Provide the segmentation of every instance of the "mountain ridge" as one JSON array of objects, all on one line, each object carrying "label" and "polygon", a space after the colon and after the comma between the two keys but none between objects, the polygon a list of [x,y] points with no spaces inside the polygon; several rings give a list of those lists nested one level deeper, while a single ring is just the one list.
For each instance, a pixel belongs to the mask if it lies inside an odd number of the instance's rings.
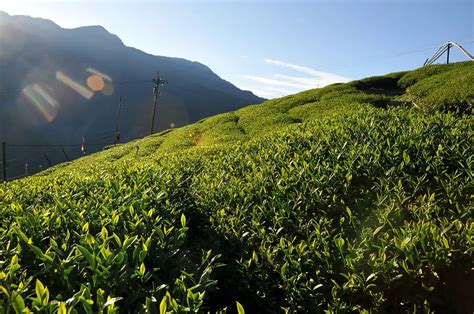
[{"label": "mountain ridge", "polygon": [[[18,143],[37,144],[79,143],[83,137],[89,142],[104,142],[102,136],[107,132],[106,142],[114,143],[115,116],[119,96],[123,96],[126,105],[120,123],[121,141],[127,141],[148,134],[153,100],[152,91],[152,80],[158,71],[170,84],[162,87],[156,122],[156,132],[165,129],[172,125],[181,126],[211,115],[236,109],[243,106],[264,100],[248,91],[242,91],[231,83],[222,79],[206,65],[181,58],[157,56],[126,45],[116,36],[101,26],[88,26],[65,30],[52,21],[24,16],[10,16],[5,13],[0,16],[0,44],[4,47],[0,52],[0,90],[17,91],[0,94],[0,113],[8,121],[15,121],[15,130],[4,123],[0,128],[0,138],[12,144]],[[107,84],[102,91],[92,91],[86,80],[93,75],[102,75]],[[10,150],[11,156],[24,161],[29,159],[27,151]],[[55,163],[65,159],[61,151],[45,151]],[[69,157],[76,158],[82,154],[78,146],[67,150]],[[30,174],[40,169],[41,163],[35,162],[30,165]],[[37,154],[36,150],[31,150],[30,155]],[[96,151],[99,147],[90,150]]]}]

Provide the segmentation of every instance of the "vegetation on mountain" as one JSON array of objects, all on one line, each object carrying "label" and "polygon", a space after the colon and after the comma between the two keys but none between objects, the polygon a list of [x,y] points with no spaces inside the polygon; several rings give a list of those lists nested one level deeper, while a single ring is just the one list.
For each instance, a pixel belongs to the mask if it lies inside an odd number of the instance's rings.
[{"label": "vegetation on mountain", "polygon": [[474,288],[473,121],[471,114],[474,97],[473,80],[474,62],[438,65],[311,90],[212,117],[178,129],[172,129],[52,168],[32,177],[0,186],[0,309],[5,312],[17,311],[104,312],[132,311],[169,312],[243,311],[260,313],[291,312],[412,312],[417,311],[472,312],[474,306],[471,294]]}]

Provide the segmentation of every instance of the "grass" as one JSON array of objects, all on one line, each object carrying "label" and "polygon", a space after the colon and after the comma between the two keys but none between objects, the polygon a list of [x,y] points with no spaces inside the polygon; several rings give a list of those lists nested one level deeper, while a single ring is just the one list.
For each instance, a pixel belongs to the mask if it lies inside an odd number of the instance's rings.
[{"label": "grass", "polygon": [[422,311],[453,312],[472,311],[474,306],[469,294],[474,284],[473,264],[474,228],[472,197],[473,193],[472,103],[474,91],[471,87],[473,63],[435,66],[311,90],[205,119],[197,123],[125,144],[50,169],[38,175],[3,185],[0,189],[0,305],[1,311],[55,311],[116,312],[120,310],[174,312],[236,311],[241,305],[249,312],[403,312]]}]

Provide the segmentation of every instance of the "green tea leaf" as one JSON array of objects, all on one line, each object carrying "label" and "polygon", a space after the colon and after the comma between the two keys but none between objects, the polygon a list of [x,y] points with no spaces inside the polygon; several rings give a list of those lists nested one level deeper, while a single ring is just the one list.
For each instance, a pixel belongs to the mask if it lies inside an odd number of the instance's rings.
[{"label": "green tea leaf", "polygon": [[93,270],[94,269],[96,268],[96,263],[95,258],[92,253],[89,252],[85,247],[78,245],[77,244],[77,248],[81,253]]},{"label": "green tea leaf", "polygon": [[181,226],[184,227],[186,226],[186,218],[184,214],[181,214],[181,220],[180,218],[181,222]]},{"label": "green tea leaf", "polygon": [[245,314],[245,311],[242,305],[237,301],[236,300],[236,305],[238,314]]},{"label": "green tea leaf", "polygon": [[164,296],[161,301],[160,304],[160,314],[166,314],[167,312],[167,296]]}]

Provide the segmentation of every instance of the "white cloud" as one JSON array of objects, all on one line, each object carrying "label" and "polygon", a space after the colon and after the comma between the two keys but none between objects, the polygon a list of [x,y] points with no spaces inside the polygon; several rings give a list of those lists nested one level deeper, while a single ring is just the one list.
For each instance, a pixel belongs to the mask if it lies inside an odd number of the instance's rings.
[{"label": "white cloud", "polygon": [[264,59],[265,63],[287,69],[304,74],[306,76],[298,76],[279,74],[274,74],[269,77],[265,77],[252,75],[243,75],[243,78],[261,84],[250,90],[263,97],[268,97],[269,92],[276,97],[295,93],[301,91],[322,87],[330,84],[349,81],[349,78],[329,72],[319,71],[309,67],[304,66],[273,59]]},{"label": "white cloud", "polygon": [[251,91],[256,95],[260,96],[261,97],[269,98],[274,97],[274,92],[266,88],[261,88],[263,89],[252,87],[239,85],[238,88],[242,90]]},{"label": "white cloud", "polygon": [[316,77],[324,81],[324,80],[340,82],[344,82],[349,80],[348,78],[335,74],[327,72],[318,71],[309,67],[302,66],[284,62],[282,61],[271,59],[265,59],[266,63],[275,65],[286,68],[291,69],[295,71],[307,74],[311,76]]},{"label": "white cloud", "polygon": [[262,77],[260,76],[244,75],[243,77],[246,79],[265,84],[272,86],[276,86],[293,87],[299,89],[304,88],[307,86],[304,84],[294,83],[282,80],[269,78]]},{"label": "white cloud", "polygon": [[283,96],[296,93],[300,90],[282,88],[280,87],[273,87],[269,86],[259,87],[255,87],[248,86],[238,85],[239,89],[251,91],[255,94],[261,97],[268,98],[282,97]]},{"label": "white cloud", "polygon": [[264,87],[265,90],[271,92],[277,92],[281,94],[286,95],[293,94],[298,92],[298,90],[293,90],[281,88],[277,87],[278,88],[272,87]]}]

